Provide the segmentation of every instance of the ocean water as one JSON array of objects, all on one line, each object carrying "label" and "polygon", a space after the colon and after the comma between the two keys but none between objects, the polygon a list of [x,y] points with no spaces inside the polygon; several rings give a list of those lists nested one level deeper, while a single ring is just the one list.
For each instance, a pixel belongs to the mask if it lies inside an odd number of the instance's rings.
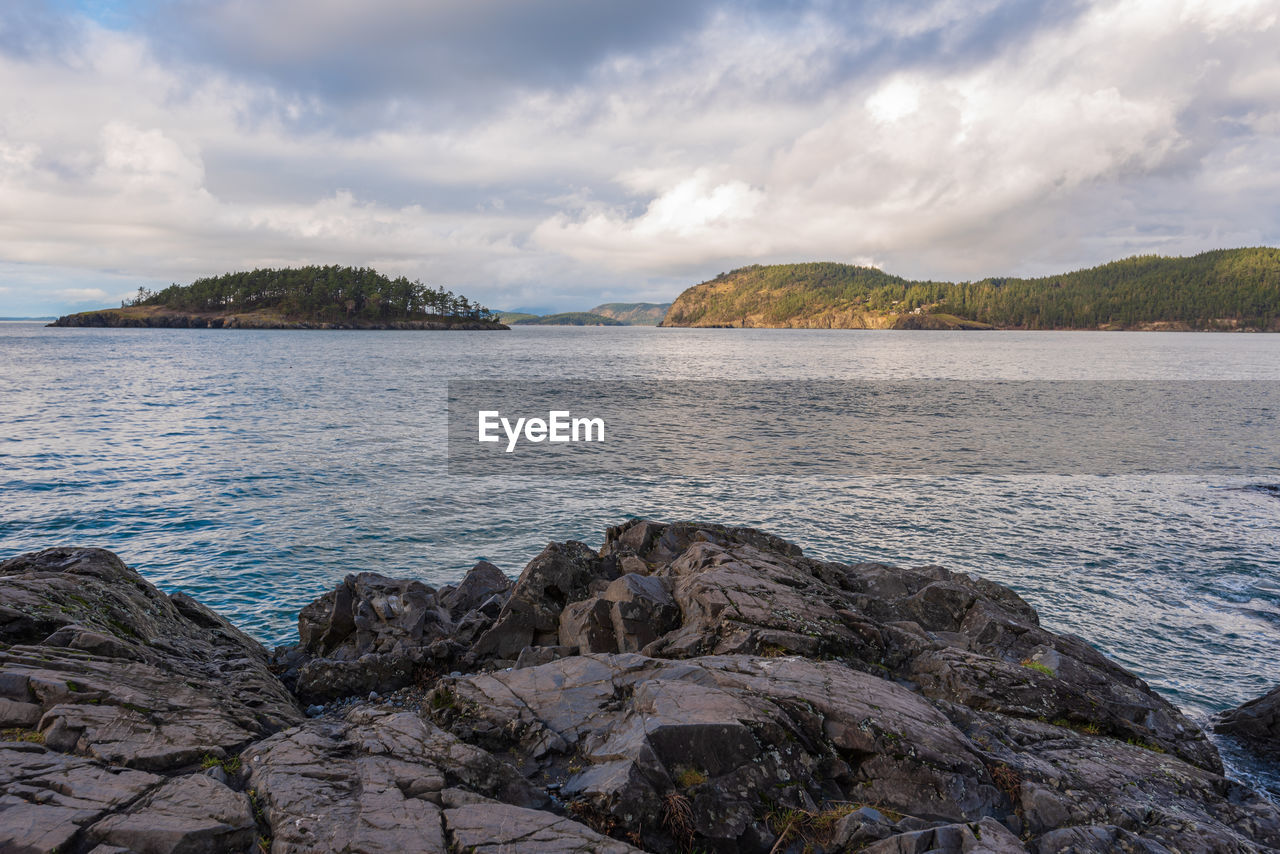
[{"label": "ocean water", "polygon": [[[349,573],[368,570],[441,584],[457,581],[478,558],[489,559],[514,577],[547,541],[575,539],[599,546],[605,528],[633,515],[755,525],[799,543],[809,554],[833,560],[945,565],[1008,583],[1036,607],[1047,627],[1081,635],[1198,719],[1267,691],[1280,681],[1280,497],[1273,475],[906,474],[847,475],[803,468],[747,478],[682,472],[677,464],[615,476],[449,475],[444,448],[446,390],[449,379],[653,381],[675,385],[711,380],[1010,380],[1189,379],[1280,380],[1280,336],[1171,333],[951,332],[518,327],[507,333],[62,329],[0,322],[0,557],[63,544],[110,548],[164,590],[189,592],[269,645],[294,640],[296,611]],[[1275,776],[1229,751],[1236,772],[1275,786]]]}]

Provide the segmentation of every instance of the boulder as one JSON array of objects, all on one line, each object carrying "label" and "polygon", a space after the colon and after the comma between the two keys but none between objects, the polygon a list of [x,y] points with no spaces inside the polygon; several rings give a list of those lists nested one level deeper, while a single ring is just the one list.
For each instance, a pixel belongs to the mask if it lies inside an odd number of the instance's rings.
[{"label": "boulder", "polygon": [[589,595],[592,581],[617,578],[616,561],[604,561],[591,549],[582,543],[571,542],[551,544],[528,564],[517,581],[496,622],[476,640],[471,652],[479,659],[492,658],[513,661],[526,646],[559,644],[559,617],[565,605]]},{"label": "boulder", "polygon": [[301,610],[298,620],[301,648],[311,655],[337,660],[354,660],[369,654],[391,655],[408,653],[448,634],[451,627],[451,619],[432,588],[418,581],[393,579],[371,572],[348,575],[336,588]]},{"label": "boulder", "polygon": [[1236,737],[1272,755],[1280,755],[1280,686],[1268,693],[1231,710],[1221,713],[1216,720],[1214,726],[1215,731]]},{"label": "boulder", "polygon": [[599,598],[610,604],[610,618],[618,652],[638,652],[664,634],[680,624],[681,612],[661,578],[633,573],[627,573],[609,584]]},{"label": "boulder", "polygon": [[514,584],[495,566],[487,561],[481,560],[466,575],[459,585],[442,598],[442,603],[455,621],[461,619],[467,612],[475,610],[496,596],[499,609]]}]

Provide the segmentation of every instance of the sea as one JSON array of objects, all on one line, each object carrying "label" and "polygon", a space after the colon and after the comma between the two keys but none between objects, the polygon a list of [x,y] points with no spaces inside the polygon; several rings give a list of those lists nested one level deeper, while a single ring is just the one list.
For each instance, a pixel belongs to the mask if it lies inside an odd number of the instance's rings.
[{"label": "sea", "polygon": [[[1212,333],[678,329],[635,327],[516,327],[508,332],[308,331],[47,328],[38,323],[0,322],[0,559],[51,546],[96,546],[112,550],[163,590],[188,592],[269,646],[296,640],[296,612],[350,573],[372,571],[441,585],[457,582],[478,559],[491,560],[513,578],[549,541],[579,540],[598,547],[607,528],[633,516],[755,526],[791,540],[815,557],[845,562],[876,561],[906,566],[939,564],[1006,583],[1036,607],[1046,628],[1079,635],[1135,673],[1199,722],[1280,684],[1280,481],[1273,471],[1114,473],[895,470],[849,471],[790,464],[746,475],[662,463],[566,476],[501,467],[491,472],[450,469],[445,449],[449,381],[512,383],[553,380],[704,386],[718,382],[855,381],[1280,380],[1280,335]],[[1280,793],[1280,773],[1218,738],[1232,774]]]}]

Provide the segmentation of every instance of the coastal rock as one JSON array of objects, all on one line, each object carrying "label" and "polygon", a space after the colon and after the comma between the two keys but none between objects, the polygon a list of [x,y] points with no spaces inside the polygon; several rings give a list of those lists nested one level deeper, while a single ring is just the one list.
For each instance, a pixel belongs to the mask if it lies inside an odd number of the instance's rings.
[{"label": "coastal rock", "polygon": [[444,818],[455,850],[485,854],[505,854],[518,851],[541,852],[548,854],[640,854],[640,849],[608,837],[572,820],[549,813],[502,804],[469,804],[445,811]]},{"label": "coastal rock", "polygon": [[454,628],[448,611],[438,598],[434,589],[418,581],[391,579],[373,572],[347,576],[337,587],[301,610],[298,620],[302,662],[297,670],[295,690],[304,703],[322,702],[342,697],[396,689],[411,684],[417,669],[428,659],[427,646],[448,636]]},{"label": "coastal rock", "polygon": [[645,653],[666,658],[738,653],[836,658],[868,672],[909,681],[928,697],[1017,716],[1040,717],[1093,728],[1120,738],[1152,743],[1210,770],[1221,772],[1220,759],[1200,729],[1137,677],[1112,662],[1079,638],[1051,633],[1040,627],[1034,610],[1013,591],[986,580],[934,566],[906,569],[874,564],[841,565],[807,559],[796,547],[754,530],[685,523],[663,526],[645,522],[610,530],[602,555],[638,559],[669,583],[684,624],[645,647]]},{"label": "coastal rock", "polygon": [[0,742],[0,850],[19,852],[69,851],[71,843],[89,826],[134,802],[163,783],[163,778],[151,773],[109,766],[85,757],[64,755],[33,742]]},{"label": "coastal rock", "polygon": [[106,818],[90,827],[88,833],[89,838],[124,850],[165,854],[219,854],[228,851],[243,851],[252,846],[256,835],[256,825],[249,800],[246,796],[205,775],[193,774],[169,779],[125,811]]},{"label": "coastal rock", "polygon": [[[939,567],[902,568],[812,560],[793,544],[749,528],[636,520],[609,531],[600,553],[576,542],[550,544],[513,584],[482,562],[454,589],[369,574],[350,576],[300,615],[301,643],[276,655],[276,669],[293,670],[301,695],[322,694],[343,701],[312,704],[307,719],[271,671],[264,650],[187,596],[165,597],[106,551],[51,550],[0,564],[0,809],[0,849],[17,851],[248,850],[263,836],[275,852],[533,851],[906,852],[1247,852],[1280,849],[1280,808],[1259,794],[1222,776],[1217,753],[1198,728],[1138,679],[1077,638],[1044,630],[1031,606],[1006,587]],[[1245,706],[1267,729],[1265,701]]]},{"label": "coastal rock", "polygon": [[274,736],[247,749],[241,759],[248,770],[247,785],[253,792],[273,835],[273,851],[351,851],[399,853],[407,851],[446,852],[441,812],[444,789],[460,786],[483,799],[506,802],[523,807],[545,807],[547,797],[530,786],[513,768],[479,749],[465,744],[414,714],[381,712],[357,708],[342,719],[312,721]]},{"label": "coastal rock", "polygon": [[276,650],[276,664],[304,704],[313,704],[375,691],[386,692],[409,686],[423,668],[441,666],[469,648],[472,642],[494,624],[511,592],[512,584],[494,565],[482,561],[472,568],[458,587],[439,591],[416,580],[399,580],[368,572],[348,576],[332,590],[302,609],[298,617],[300,644]]},{"label": "coastal rock", "polygon": [[1253,745],[1268,753],[1280,756],[1280,686],[1264,695],[1219,715],[1214,726],[1215,731],[1234,736]]},{"label": "coastal rock", "polygon": [[970,824],[960,823],[902,833],[870,844],[860,849],[865,854],[1026,854],[1027,848],[1007,828],[990,818],[985,818],[978,822]]},{"label": "coastal rock", "polygon": [[364,655],[405,653],[446,635],[452,625],[448,612],[439,602],[433,589],[418,581],[393,579],[371,572],[348,575],[336,588],[301,610],[298,620],[301,648],[310,654],[337,660],[354,660]]},{"label": "coastal rock", "polygon": [[170,771],[210,757],[234,756],[244,745],[303,719],[296,701],[269,670],[266,650],[223,619],[184,594],[164,595],[111,553],[96,549],[50,549],[0,563],[0,635],[7,647],[0,650],[0,692],[6,717],[52,749],[93,757],[109,764],[152,771]]},{"label": "coastal rock", "polygon": [[481,560],[466,575],[459,585],[442,597],[442,602],[454,621],[461,619],[466,613],[480,608],[495,598],[499,610],[511,591],[513,584],[497,567],[487,561]]},{"label": "coastal rock", "polygon": [[571,809],[659,844],[678,842],[678,827],[659,821],[671,797],[687,800],[689,830],[714,843],[733,844],[770,835],[761,810],[761,794],[788,808],[813,809],[825,801],[868,800],[935,818],[977,820],[994,809],[1001,797],[976,749],[927,700],[901,686],[848,669],[839,663],[740,656],[706,657],[693,661],[665,661],[632,654],[575,656],[532,668],[446,679],[436,691],[450,700],[432,705],[449,710],[439,717],[458,735],[494,751],[508,751],[525,758],[524,773],[556,781]]},{"label": "coastal rock", "polygon": [[472,650],[474,656],[514,661],[525,646],[557,645],[560,639],[559,618],[564,606],[589,594],[592,581],[610,581],[618,576],[615,562],[602,560],[596,552],[582,543],[570,541],[562,544],[552,543],[526,566],[494,624],[477,639]]}]

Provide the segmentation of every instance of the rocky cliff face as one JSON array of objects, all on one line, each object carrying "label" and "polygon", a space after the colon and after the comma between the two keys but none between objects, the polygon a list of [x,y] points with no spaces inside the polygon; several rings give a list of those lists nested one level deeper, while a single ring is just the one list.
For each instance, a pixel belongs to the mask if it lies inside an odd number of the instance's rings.
[{"label": "rocky cliff face", "polygon": [[455,588],[364,573],[351,576],[300,613],[300,643],[272,655],[188,597],[163,595],[105,551],[52,550],[0,563],[0,718],[0,851],[501,851],[1242,852],[1280,849],[1280,809],[1224,776],[1216,752],[1198,728],[1141,682],[1078,638],[1043,630],[1030,606],[1005,587],[938,567],[909,569],[812,561],[792,544],[753,529],[633,521],[609,531],[601,551],[573,542],[549,545],[514,582],[482,562]]}]

